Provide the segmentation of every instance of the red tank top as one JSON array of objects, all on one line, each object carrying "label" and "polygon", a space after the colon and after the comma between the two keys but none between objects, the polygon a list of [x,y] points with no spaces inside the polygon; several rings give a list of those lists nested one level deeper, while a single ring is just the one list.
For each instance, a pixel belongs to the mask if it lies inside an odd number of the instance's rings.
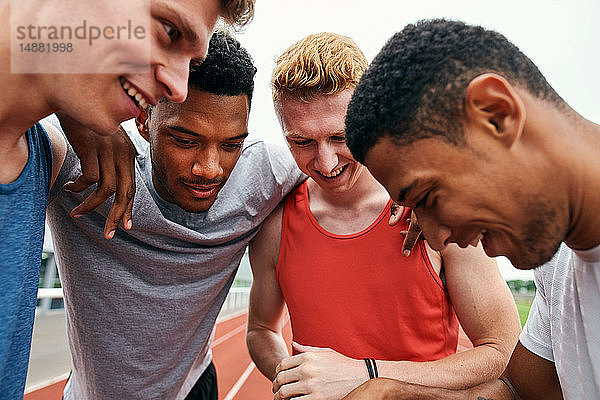
[{"label": "red tank top", "polygon": [[349,357],[355,358],[372,357],[383,360],[426,361],[440,359],[456,352],[458,340],[458,321],[439,276],[431,265],[423,240],[419,242],[408,258],[401,255],[402,236],[399,231],[407,229],[406,219],[410,210],[404,209],[401,223],[393,227],[388,226],[391,199],[375,221],[363,231],[349,235],[339,235],[328,232],[319,225],[309,209],[307,186],[305,182],[286,198],[283,215],[281,243],[276,272],[278,281],[289,310],[294,340],[300,344],[331,348]]}]

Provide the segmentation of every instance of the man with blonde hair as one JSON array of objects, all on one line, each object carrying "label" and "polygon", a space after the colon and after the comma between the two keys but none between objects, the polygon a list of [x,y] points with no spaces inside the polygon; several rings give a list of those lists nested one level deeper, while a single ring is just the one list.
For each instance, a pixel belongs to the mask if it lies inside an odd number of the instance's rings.
[{"label": "man with blonde hair", "polygon": [[[393,201],[363,165],[354,159],[345,144],[344,119],[352,93],[367,65],[366,57],[350,38],[332,33],[322,33],[308,36],[294,44],[279,57],[272,78],[273,102],[287,143],[298,166],[309,178],[289,195],[267,219],[250,245],[250,257],[254,278],[251,292],[247,342],[253,360],[264,375],[272,380],[276,400],[306,395],[324,399],[339,399],[371,377],[386,376],[421,384],[434,384],[454,388],[471,386],[500,375],[517,340],[519,324],[514,302],[493,261],[485,256],[480,246],[462,249],[452,245],[438,254],[421,239],[409,257],[403,257],[400,231],[407,228],[408,207],[403,209],[400,223],[391,227],[385,220]],[[290,357],[282,336],[286,303],[291,319],[294,355]],[[475,346],[457,354],[459,321]]]}]

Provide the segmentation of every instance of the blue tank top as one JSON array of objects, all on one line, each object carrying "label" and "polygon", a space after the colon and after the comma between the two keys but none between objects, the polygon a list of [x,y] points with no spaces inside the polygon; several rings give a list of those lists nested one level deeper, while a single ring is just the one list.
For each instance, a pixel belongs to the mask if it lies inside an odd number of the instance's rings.
[{"label": "blue tank top", "polygon": [[0,398],[5,399],[23,399],[23,395],[29,358],[30,346],[35,310],[43,241],[45,213],[52,172],[52,154],[49,139],[43,127],[38,123],[28,130],[26,134],[29,150],[29,156],[26,165],[17,180],[8,184],[0,184]]}]

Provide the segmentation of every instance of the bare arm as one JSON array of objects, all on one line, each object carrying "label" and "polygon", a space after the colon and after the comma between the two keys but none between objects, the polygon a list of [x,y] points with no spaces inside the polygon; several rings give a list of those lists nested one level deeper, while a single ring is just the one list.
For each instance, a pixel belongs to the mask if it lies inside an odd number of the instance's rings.
[{"label": "bare arm", "polygon": [[508,288],[500,274],[494,260],[487,257],[480,246],[461,249],[455,245],[450,245],[442,254],[448,292],[455,311],[464,330],[475,347],[439,360],[428,362],[379,362],[380,376],[398,379],[423,385],[456,389],[471,387],[499,376],[505,368],[516,343],[521,329],[516,306]]},{"label": "bare arm", "polygon": [[125,229],[130,229],[132,225],[131,211],[135,192],[135,149],[123,129],[119,128],[117,132],[110,136],[103,136],[95,133],[64,114],[57,114],[68,140],[80,160],[82,171],[82,175],[76,181],[65,184],[65,189],[77,192],[81,192],[93,184],[97,184],[96,188],[81,204],[71,211],[71,215],[76,218],[96,208],[114,194],[114,200],[105,225],[104,235],[106,239],[111,239],[121,221]]},{"label": "bare arm", "polygon": [[[520,325],[515,304],[506,284],[500,275],[494,261],[486,256],[481,248],[460,249],[454,244],[442,254],[449,294],[463,328],[473,343],[475,347],[440,360],[425,362],[397,361],[377,361],[379,376],[427,386],[457,389],[471,387],[499,376],[506,366],[520,331]],[[351,359],[332,350],[303,346],[295,346],[304,353],[283,360],[281,364],[282,370],[275,381],[276,399],[312,393],[326,399],[339,399],[367,379],[365,364],[360,360]],[[339,371],[344,371],[343,376],[339,376]]]},{"label": "bare arm", "polygon": [[282,216],[283,207],[281,203],[263,223],[260,230],[250,243],[249,253],[253,276],[253,280],[250,297],[247,338],[247,344],[250,355],[258,368],[269,380],[274,381],[276,374],[276,368],[281,360],[289,356],[287,346],[282,335],[282,329],[284,325],[284,300],[276,278],[276,265],[281,238]]},{"label": "bare arm", "polygon": [[559,400],[563,398],[554,364],[530,352],[518,343],[502,376],[503,381],[495,379],[470,389],[462,390],[453,390],[416,385],[390,379],[384,379],[372,380],[362,385],[347,396],[343,400],[358,400],[362,399],[375,400],[391,399],[400,400],[404,399],[421,400],[437,399],[484,400],[532,400],[536,399],[553,400]]}]

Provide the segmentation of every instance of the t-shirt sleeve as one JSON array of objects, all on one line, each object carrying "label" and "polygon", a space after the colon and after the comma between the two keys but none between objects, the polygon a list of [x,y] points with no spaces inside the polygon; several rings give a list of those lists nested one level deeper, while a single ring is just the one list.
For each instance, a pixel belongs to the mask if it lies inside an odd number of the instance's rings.
[{"label": "t-shirt sleeve", "polygon": [[530,351],[540,357],[552,362],[554,361],[551,338],[550,319],[548,301],[544,285],[544,268],[540,267],[534,272],[536,289],[536,294],[529,312],[527,320],[519,339],[522,345]]},{"label": "t-shirt sleeve", "polygon": [[273,174],[278,184],[280,184],[283,196],[287,195],[291,190],[304,181],[307,177],[299,169],[288,148],[282,145],[268,143],[267,145],[270,162]]}]

